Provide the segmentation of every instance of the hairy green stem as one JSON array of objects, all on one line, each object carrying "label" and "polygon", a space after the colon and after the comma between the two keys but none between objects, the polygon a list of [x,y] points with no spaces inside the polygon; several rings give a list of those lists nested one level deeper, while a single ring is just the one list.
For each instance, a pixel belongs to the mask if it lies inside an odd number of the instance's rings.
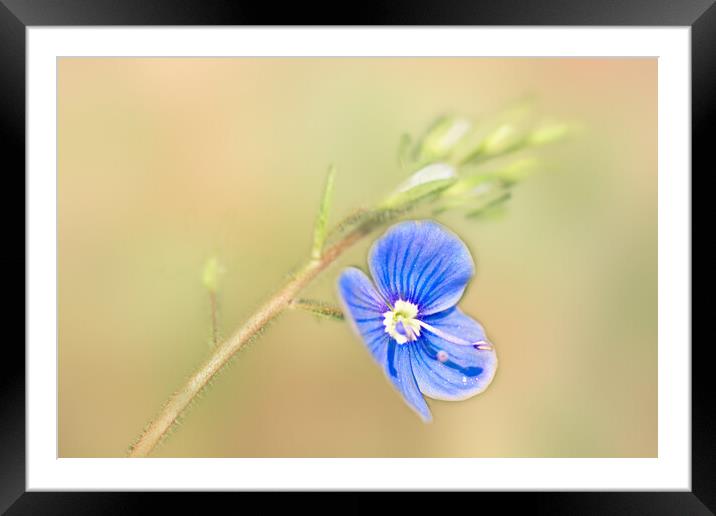
[{"label": "hairy green stem", "polygon": [[192,401],[207,385],[210,381],[229,361],[233,355],[255,336],[272,320],[287,308],[301,291],[347,249],[378,226],[375,222],[369,221],[355,228],[323,252],[320,257],[310,260],[299,272],[262,306],[230,337],[217,346],[207,361],[191,376],[183,387],[174,393],[131,448],[129,453],[129,457],[147,457]]}]

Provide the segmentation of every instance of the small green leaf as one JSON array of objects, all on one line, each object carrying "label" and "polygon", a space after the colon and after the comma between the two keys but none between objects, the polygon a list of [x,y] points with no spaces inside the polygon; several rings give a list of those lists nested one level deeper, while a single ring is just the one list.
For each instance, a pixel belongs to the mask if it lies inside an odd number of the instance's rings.
[{"label": "small green leaf", "polygon": [[488,156],[498,155],[516,147],[521,143],[521,138],[520,133],[515,125],[506,122],[498,127],[483,140],[481,148],[481,153]]},{"label": "small green leaf", "polygon": [[312,251],[311,255],[313,259],[318,259],[321,257],[326,237],[328,215],[332,198],[334,179],[336,170],[335,166],[331,165],[328,171],[326,182],[314,229],[314,235]]},{"label": "small green leaf", "polygon": [[211,293],[217,293],[219,282],[219,277],[223,274],[224,270],[216,257],[210,257],[205,263],[202,273],[202,282],[204,287]]},{"label": "small green leaf", "polygon": [[304,310],[318,316],[338,321],[344,320],[344,314],[339,308],[329,303],[307,299],[298,299],[290,303],[292,307]]},{"label": "small green leaf", "polygon": [[530,133],[527,138],[527,143],[534,146],[548,144],[563,139],[570,131],[571,127],[567,124],[561,123],[550,124],[539,127]]}]

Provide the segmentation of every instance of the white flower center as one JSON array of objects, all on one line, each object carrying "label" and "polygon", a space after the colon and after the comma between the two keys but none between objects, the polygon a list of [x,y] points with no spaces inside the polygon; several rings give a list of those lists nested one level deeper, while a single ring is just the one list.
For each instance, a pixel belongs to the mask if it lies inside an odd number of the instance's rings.
[{"label": "white flower center", "polygon": [[395,339],[398,344],[403,344],[414,341],[420,336],[421,324],[416,318],[418,311],[417,305],[403,300],[397,300],[392,310],[383,313],[384,319],[385,332]]}]

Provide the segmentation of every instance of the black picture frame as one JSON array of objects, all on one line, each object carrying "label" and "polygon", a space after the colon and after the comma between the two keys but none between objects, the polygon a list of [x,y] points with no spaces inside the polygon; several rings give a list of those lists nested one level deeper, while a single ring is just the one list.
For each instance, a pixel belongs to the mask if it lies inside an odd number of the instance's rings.
[{"label": "black picture frame", "polygon": [[[706,161],[713,145],[707,130],[716,123],[716,10],[713,0],[632,0],[594,2],[586,0],[416,1],[402,0],[384,3],[336,4],[339,8],[301,3],[281,5],[220,0],[0,0],[0,142],[4,164],[3,226],[15,242],[7,240],[2,259],[5,283],[20,290],[21,270],[25,271],[25,227],[14,223],[20,206],[25,204],[25,66],[26,56],[25,29],[30,26],[103,25],[462,25],[691,26],[692,62],[692,172],[699,169],[702,175],[713,174],[713,160]],[[450,502],[448,509],[497,506],[502,512],[521,508],[537,514],[716,514],[716,420],[710,382],[709,340],[692,340],[692,490],[688,492],[592,492],[470,493]],[[25,352],[19,336],[13,339],[7,330],[21,328],[24,342],[25,304],[6,289],[5,328],[0,379],[0,511],[10,514],[125,514],[144,513],[159,500],[167,513],[175,508],[205,507],[207,496],[256,496],[248,493],[200,494],[200,501],[184,494],[132,493],[25,492]],[[353,493],[339,504],[319,503],[316,494],[304,494],[297,497],[315,510],[340,508],[340,512],[362,513],[373,509],[375,493]],[[402,511],[425,505],[424,495],[418,493],[402,503]],[[268,505],[283,504],[286,496],[273,496]]]}]

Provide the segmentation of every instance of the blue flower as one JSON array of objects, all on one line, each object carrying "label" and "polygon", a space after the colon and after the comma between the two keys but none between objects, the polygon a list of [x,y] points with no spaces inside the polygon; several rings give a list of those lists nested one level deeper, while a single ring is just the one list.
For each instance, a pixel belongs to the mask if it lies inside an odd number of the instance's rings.
[{"label": "blue flower", "polygon": [[497,366],[496,354],[479,323],[459,310],[456,306],[474,272],[473,260],[465,244],[454,234],[441,225],[431,221],[410,221],[393,225],[373,246],[369,255],[369,266],[373,281],[358,268],[347,268],[339,277],[339,292],[346,314],[374,358],[411,408],[426,422],[431,421],[431,413],[423,395],[440,400],[464,400],[481,392],[492,382]]}]

